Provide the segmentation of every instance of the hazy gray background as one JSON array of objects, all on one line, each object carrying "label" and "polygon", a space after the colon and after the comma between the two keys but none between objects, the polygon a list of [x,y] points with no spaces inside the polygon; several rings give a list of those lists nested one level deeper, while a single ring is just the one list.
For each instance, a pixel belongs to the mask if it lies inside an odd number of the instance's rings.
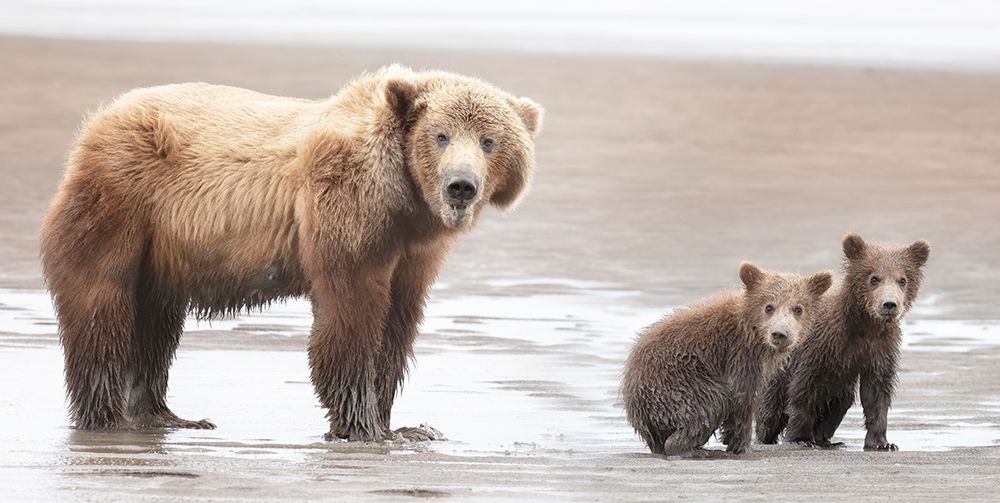
[{"label": "hazy gray background", "polygon": [[318,0],[265,1],[143,0],[7,0],[0,2],[0,33],[44,36],[171,41],[212,41],[481,50],[506,50],[698,57],[739,57],[834,61],[861,61],[897,64],[973,67],[1000,66],[1000,2],[993,0],[843,0],[837,1],[753,0],[650,1],[634,0],[596,1],[591,2],[522,0],[478,2],[464,0],[329,2]]}]

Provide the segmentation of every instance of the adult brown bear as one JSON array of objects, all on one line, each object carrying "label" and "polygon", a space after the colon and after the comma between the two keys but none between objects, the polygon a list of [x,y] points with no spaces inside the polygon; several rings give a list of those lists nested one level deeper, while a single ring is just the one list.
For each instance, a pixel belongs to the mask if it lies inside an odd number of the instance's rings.
[{"label": "adult brown bear", "polygon": [[315,101],[271,96],[237,88],[200,84],[182,84],[140,89],[125,94],[85,122],[69,161],[67,172],[42,229],[42,263],[59,321],[71,418],[79,429],[133,429],[151,427],[215,428],[211,422],[182,420],[165,403],[168,373],[188,310],[204,316],[233,312],[290,296],[309,295],[315,316],[308,347],[312,381],[331,422],[328,438],[375,440],[388,437],[391,405],[405,372],[430,284],[458,234],[474,224],[485,204],[510,209],[528,189],[534,168],[534,138],[541,125],[542,108],[529,99],[514,97],[478,80],[441,72],[417,72],[395,65],[356,79],[330,99]]}]

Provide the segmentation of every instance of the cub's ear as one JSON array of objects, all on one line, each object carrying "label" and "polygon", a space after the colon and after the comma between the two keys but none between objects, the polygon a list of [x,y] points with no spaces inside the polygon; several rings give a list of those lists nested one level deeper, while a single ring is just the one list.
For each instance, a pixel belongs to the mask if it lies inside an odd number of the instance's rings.
[{"label": "cub's ear", "polygon": [[415,104],[418,93],[415,85],[411,82],[401,79],[395,78],[387,81],[384,86],[385,99],[388,106],[395,116],[405,121],[410,118],[415,108]]},{"label": "cub's ear", "polygon": [[917,267],[921,267],[925,264],[929,257],[930,250],[930,246],[928,242],[923,240],[918,240],[907,248],[908,255]]},{"label": "cub's ear", "polygon": [[832,285],[832,274],[829,272],[819,272],[808,278],[807,282],[807,286],[809,294],[817,298],[822,296]]},{"label": "cub's ear", "polygon": [[544,110],[539,104],[528,98],[522,97],[521,98],[511,99],[510,104],[520,117],[526,128],[529,134],[533,137],[537,135],[541,128],[544,114]]},{"label": "cub's ear", "polygon": [[850,233],[843,239],[843,251],[846,257],[850,260],[856,260],[864,257],[866,253],[867,245],[860,235],[854,233]]},{"label": "cub's ear", "polygon": [[739,275],[741,280],[745,286],[747,291],[752,291],[761,283],[766,275],[765,272],[755,265],[749,262],[741,262],[739,270]]}]

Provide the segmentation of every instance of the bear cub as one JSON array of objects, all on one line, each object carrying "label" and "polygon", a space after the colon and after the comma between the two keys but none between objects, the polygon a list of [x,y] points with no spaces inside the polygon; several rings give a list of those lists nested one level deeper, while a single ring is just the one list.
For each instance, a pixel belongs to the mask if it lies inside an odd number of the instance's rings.
[{"label": "bear cub", "polygon": [[621,389],[621,394],[628,420],[653,453],[667,455],[685,454],[700,449],[717,429],[722,428],[722,440],[730,453],[739,454],[748,450],[751,442],[754,400],[760,385],[779,367],[783,365],[790,350],[811,326],[815,307],[832,283],[830,272],[820,272],[806,279],[793,274],[766,272],[746,261],[740,267],[739,274],[745,291],[729,293],[675,312],[643,331],[626,362]]},{"label": "bear cub", "polygon": [[859,386],[867,433],[864,450],[897,450],[897,446],[886,441],[887,415],[894,392],[901,339],[900,320],[912,306],[922,282],[922,269],[929,256],[930,248],[926,241],[918,241],[908,246],[888,247],[866,243],[858,234],[848,234],[843,241],[844,261],[844,278],[837,291],[825,297],[819,308],[817,321],[802,343],[793,351],[788,365],[772,377],[763,393],[757,415],[756,436],[761,443],[776,443],[781,432],[785,430],[785,441],[802,443],[824,447],[836,445],[830,441],[846,413],[853,404]]}]

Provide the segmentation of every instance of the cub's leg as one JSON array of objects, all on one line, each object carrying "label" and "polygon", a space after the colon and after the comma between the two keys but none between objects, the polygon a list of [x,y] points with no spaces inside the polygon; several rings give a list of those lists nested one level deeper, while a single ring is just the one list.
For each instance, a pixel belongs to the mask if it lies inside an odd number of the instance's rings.
[{"label": "cub's leg", "polygon": [[[670,401],[662,412],[663,424],[672,424],[678,427],[663,441],[663,454],[670,456],[688,453],[702,448],[724,421],[735,423],[736,417],[752,420],[752,412],[742,407],[733,408],[734,401],[742,405],[742,401],[736,397],[732,397],[724,381],[707,377],[696,367],[696,371],[685,373],[685,382],[675,382],[673,390],[667,389],[667,394],[679,397]],[[750,435],[749,425],[740,423],[740,427],[725,429],[723,435],[733,446],[745,444],[743,434]],[[675,414],[678,411],[683,411],[682,415]]]},{"label": "cub's leg", "polygon": [[827,406],[827,409],[820,412],[814,431],[815,442],[818,446],[825,447],[834,447],[844,444],[841,442],[833,443],[829,441],[834,435],[847,411],[853,406],[857,383],[855,379],[833,396]]},{"label": "cub's leg", "polygon": [[663,449],[660,453],[667,456],[675,456],[689,454],[702,448],[708,441],[716,428],[704,425],[689,424],[679,428],[669,435],[663,443]]},{"label": "cub's leg", "polygon": [[760,378],[746,378],[741,386],[734,391],[729,411],[723,423],[723,442],[727,447],[727,452],[738,455],[747,452],[750,448],[753,431],[754,401],[758,384]]},{"label": "cub's leg", "polygon": [[808,405],[802,405],[790,404],[788,408],[788,421],[784,439],[784,443],[799,443],[811,445],[815,442],[815,434],[814,430],[816,423],[816,416],[815,407]]},{"label": "cub's leg", "polygon": [[788,377],[787,370],[782,370],[772,377],[761,395],[756,415],[756,434],[758,441],[764,444],[775,444],[788,422],[788,416],[786,412],[787,404],[787,395]]},{"label": "cub's leg", "polygon": [[867,431],[864,447],[865,450],[882,451],[895,451],[899,448],[895,444],[888,442],[886,435],[887,429],[887,417],[893,394],[896,377],[894,365],[886,365],[885,367],[869,370],[862,372],[860,379],[860,395],[865,417],[865,424]]}]

